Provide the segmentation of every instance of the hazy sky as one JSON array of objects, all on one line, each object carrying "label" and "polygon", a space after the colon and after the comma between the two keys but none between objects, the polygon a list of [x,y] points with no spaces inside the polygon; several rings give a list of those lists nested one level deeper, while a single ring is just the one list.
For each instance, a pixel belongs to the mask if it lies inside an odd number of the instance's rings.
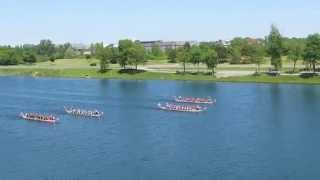
[{"label": "hazy sky", "polygon": [[128,38],[144,40],[206,40],[229,39],[237,36],[264,37],[268,32],[272,23],[276,24],[285,36],[305,36],[310,33],[320,32],[320,0],[314,0],[201,0],[158,0],[92,0],[88,1],[80,0],[0,0],[0,44],[38,43],[40,39],[48,38],[57,43],[69,42],[78,43],[86,43],[102,41],[109,43],[115,42],[119,39]]}]

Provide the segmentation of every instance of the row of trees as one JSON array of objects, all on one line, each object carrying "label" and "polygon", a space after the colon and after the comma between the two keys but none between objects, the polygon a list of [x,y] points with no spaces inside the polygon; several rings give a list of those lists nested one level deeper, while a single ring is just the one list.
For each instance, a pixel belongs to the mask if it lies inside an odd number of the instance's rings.
[{"label": "row of trees", "polygon": [[[307,68],[316,71],[316,66],[320,59],[320,34],[312,34],[305,38],[287,38],[283,37],[276,26],[272,25],[270,33],[265,39],[239,38],[234,38],[230,43],[230,45],[226,45],[221,42],[202,43],[198,46],[193,46],[189,52],[190,56],[185,56],[182,62],[183,66],[187,63],[191,63],[199,65],[199,63],[206,63],[200,59],[201,50],[204,46],[215,51],[217,55],[218,63],[228,62],[232,64],[257,64],[257,72],[261,71],[259,66],[269,58],[275,70],[277,71],[281,70],[282,66],[283,57],[286,56],[288,60],[293,61],[293,73],[296,69],[296,65],[299,60],[303,60]],[[177,49],[178,50],[170,50],[166,53],[170,62],[181,62],[181,58],[177,56],[181,50]]]},{"label": "row of trees", "polygon": [[146,59],[151,60],[163,60],[167,59],[167,54],[170,50],[171,49],[166,49],[166,50],[164,53],[161,49],[159,45],[155,45],[153,46],[152,46],[150,51],[145,51],[146,55]]},{"label": "row of trees", "polygon": [[22,63],[34,63],[38,61],[54,61],[55,59],[72,58],[79,56],[79,53],[74,49],[72,47],[70,43],[66,43],[61,45],[56,45],[49,40],[41,40],[39,44],[37,45],[25,44],[25,45],[13,47],[9,46],[4,46],[0,47],[0,65],[14,65]]},{"label": "row of trees", "polygon": [[314,73],[316,70],[316,66],[320,58],[320,34],[313,34],[309,35],[306,39],[293,39],[289,42],[284,38],[281,35],[278,29],[274,26],[272,26],[271,31],[269,35],[266,40],[267,50],[268,53],[271,58],[271,64],[274,66],[275,70],[280,70],[282,66],[282,57],[287,55],[288,59],[294,62],[293,72],[295,71],[297,60],[303,59],[308,69],[313,69]]},{"label": "row of trees", "polygon": [[[120,40],[118,48],[112,46],[108,46],[104,47],[103,43],[99,43],[95,44],[94,49],[94,56],[100,60],[100,69],[103,73],[108,67],[109,63],[118,63],[121,67],[125,69],[129,65],[134,66],[137,71],[138,69],[138,65],[146,63],[146,57],[148,57],[148,52],[146,52],[142,44],[137,41],[127,40]],[[199,46],[190,46],[190,44],[186,43],[183,48],[175,49],[171,49],[169,55],[172,61],[176,62],[177,61],[183,64],[183,73],[187,72],[186,71],[186,63],[192,63],[197,65],[199,72],[199,64],[202,63],[206,64],[209,69],[211,69],[213,75],[216,67],[219,61],[219,57],[217,52],[207,44],[204,43]]]},{"label": "row of trees", "polygon": [[[257,65],[257,72],[260,72],[260,66],[266,59],[270,59],[273,69],[279,71],[282,67],[282,62],[284,55],[293,62],[293,73],[296,69],[296,65],[299,60],[303,60],[307,67],[316,71],[316,66],[320,59],[320,34],[312,34],[305,38],[284,38],[276,27],[272,24],[270,34],[263,39],[243,38],[236,37],[228,44],[219,41],[215,42],[205,42],[192,46],[187,43],[183,47],[175,49],[167,49],[163,52],[160,47],[156,45],[146,52],[142,44],[137,41],[125,40],[120,40],[117,47],[109,46],[105,47],[102,43],[91,44],[91,53],[100,60],[101,70],[104,71],[108,68],[108,63],[118,63],[123,68],[134,65],[137,70],[139,64],[144,64],[146,60],[159,59],[167,59],[173,63],[178,62],[182,64],[184,74],[186,70],[186,64],[191,63],[197,66],[199,72],[199,64],[206,64],[213,74],[217,64],[227,62],[234,64],[249,63]],[[60,45],[55,45],[49,40],[41,40],[38,45],[26,45],[14,47],[6,46],[0,47],[0,65],[13,65],[21,63],[33,63],[37,61],[45,61],[58,59],[79,57],[79,52],[72,48],[71,43],[67,43]]]},{"label": "row of trees", "polygon": [[1,47],[0,48],[0,65],[15,65],[21,63],[21,62],[30,63],[36,62],[36,56],[32,53],[28,51],[24,51],[23,49],[19,48]]},{"label": "row of trees", "polygon": [[296,65],[299,60],[303,60],[309,70],[311,68],[316,72],[316,66],[320,58],[320,34],[312,34],[305,38],[287,38],[283,37],[276,26],[272,25],[270,33],[265,39],[255,39],[255,40],[248,38],[236,38],[232,40],[228,52],[230,53],[231,57],[230,63],[238,64],[239,63],[255,63],[259,66],[265,59],[269,57],[275,71],[279,71],[282,67],[283,56],[286,56],[288,60],[293,61],[293,72],[297,71],[296,70]]},{"label": "row of trees", "polygon": [[186,43],[183,48],[181,48],[177,49],[177,53],[175,59],[183,65],[183,73],[187,72],[186,71],[186,65],[187,63],[191,63],[197,66],[197,70],[199,73],[199,67],[200,63],[203,63],[207,65],[208,69],[210,69],[213,75],[216,67],[219,62],[218,55],[216,51],[207,44],[205,44],[190,46],[190,44]]},{"label": "row of trees", "polygon": [[135,66],[136,71],[138,69],[138,65],[146,62],[145,59],[145,51],[144,47],[141,43],[132,41],[130,40],[121,40],[120,39],[118,48],[116,48],[112,46],[108,46],[104,47],[103,43],[98,43],[96,44],[92,47],[93,51],[92,51],[94,56],[100,60],[100,69],[103,73],[104,70],[105,72],[108,67],[110,63],[119,63],[120,66],[125,69],[128,65],[132,65]]},{"label": "row of trees", "polygon": [[104,47],[101,43],[94,46],[96,50],[94,51],[97,58],[100,59],[101,69],[104,72],[107,68],[109,63],[118,63],[122,68],[126,68],[127,65],[133,65],[137,69],[139,64],[144,64],[150,55],[167,56],[169,62],[178,62],[182,64],[184,74],[186,71],[186,65],[190,63],[196,65],[198,73],[200,64],[206,64],[213,74],[215,73],[215,69],[219,63],[228,62],[235,64],[242,63],[251,63],[256,64],[256,70],[258,74],[260,71],[260,66],[268,57],[276,71],[281,70],[283,56],[288,56],[286,57],[294,63],[293,72],[296,68],[297,61],[302,59],[308,67],[312,67],[313,70],[316,71],[316,65],[320,59],[320,34],[314,34],[310,35],[306,38],[284,38],[276,27],[272,25],[270,33],[265,39],[239,38],[235,38],[231,41],[229,46],[227,46],[221,42],[205,42],[192,46],[187,43],[182,48],[172,49],[167,49],[164,53],[157,46],[147,53],[143,46],[138,41],[124,40],[120,40],[117,48],[110,46]]},{"label": "row of trees", "polygon": [[[212,74],[214,73],[214,70],[220,62],[221,63],[225,62],[228,60],[229,54],[228,55],[229,51],[231,55],[231,61],[240,61],[244,58],[242,58],[242,54],[241,49],[234,45],[231,46],[230,51],[227,50],[229,49],[222,44],[218,42],[211,45],[207,43],[202,43],[201,42],[199,46],[196,45],[192,46],[190,52],[189,61],[187,61],[197,66],[198,71],[199,73],[199,64],[202,63],[206,64],[209,69],[213,69]],[[257,71],[261,70],[260,69],[260,64],[264,61],[265,53],[263,44],[257,43],[251,43],[253,44],[248,44],[247,50],[245,58],[252,63],[258,64],[257,65]],[[209,49],[209,52],[214,54],[214,58],[208,61],[206,57],[208,51]],[[181,61],[181,59],[178,60]]]}]

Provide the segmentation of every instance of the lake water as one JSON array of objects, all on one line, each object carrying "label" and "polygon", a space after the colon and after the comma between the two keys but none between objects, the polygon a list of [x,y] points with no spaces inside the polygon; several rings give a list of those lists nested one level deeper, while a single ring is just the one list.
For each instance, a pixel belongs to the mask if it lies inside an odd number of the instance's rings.
[{"label": "lake water", "polygon": [[[320,118],[320,86],[213,83],[198,82],[97,80],[63,79],[19,77],[0,77],[0,180],[31,179],[111,179],[126,180],[139,179],[143,180],[186,179],[204,180],[208,179],[231,179],[257,180],[272,179],[320,179]],[[161,111],[156,108],[157,102],[170,102],[175,95],[204,97],[212,96],[217,98],[217,104],[209,107],[208,111],[200,114],[178,113]],[[96,108],[105,112],[105,119],[99,120],[72,117],[64,113],[63,106],[73,106],[88,108]],[[56,125],[21,120],[17,115],[21,112],[46,112],[56,114],[62,120]]]}]

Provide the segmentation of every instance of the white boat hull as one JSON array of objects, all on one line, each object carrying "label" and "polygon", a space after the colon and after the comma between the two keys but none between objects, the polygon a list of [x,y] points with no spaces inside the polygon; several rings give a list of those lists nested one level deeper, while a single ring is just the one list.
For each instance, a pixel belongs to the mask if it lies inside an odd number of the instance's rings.
[{"label": "white boat hull", "polygon": [[94,114],[94,111],[87,111],[81,110],[79,111],[73,110],[69,108],[64,107],[66,108],[65,109],[66,113],[76,116],[90,117],[95,118],[100,118],[102,117],[104,113],[102,112],[98,112],[98,114]]},{"label": "white boat hull", "polygon": [[20,117],[25,120],[35,121],[42,122],[51,123],[55,123],[59,120],[56,118],[55,118],[51,120],[46,120],[35,117],[34,118],[28,117],[28,115],[24,113],[20,113]]},{"label": "white boat hull", "polygon": [[213,99],[203,100],[197,100],[197,98],[192,98],[186,99],[188,98],[183,98],[175,97],[174,100],[175,98],[175,102],[182,103],[186,103],[201,104],[212,104],[216,102],[216,100],[215,99],[211,100]]},{"label": "white boat hull", "polygon": [[165,106],[159,103],[158,106],[161,110],[169,111],[182,112],[198,113],[202,112],[206,110],[206,108],[194,109],[193,108],[189,109],[185,109],[181,108],[182,109],[176,108]]}]

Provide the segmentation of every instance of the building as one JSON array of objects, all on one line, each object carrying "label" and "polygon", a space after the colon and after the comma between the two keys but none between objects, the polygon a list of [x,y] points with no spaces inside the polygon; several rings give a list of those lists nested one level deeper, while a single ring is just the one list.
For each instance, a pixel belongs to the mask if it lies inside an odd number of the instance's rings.
[{"label": "building", "polygon": [[183,47],[186,43],[189,43],[192,47],[192,45],[196,45],[199,43],[195,41],[164,41],[158,40],[156,41],[137,41],[139,42],[143,45],[146,51],[151,51],[152,49],[152,47],[159,46],[162,51],[165,51],[167,49],[175,49]]},{"label": "building", "polygon": [[215,42],[223,45],[223,46],[227,47],[231,45],[231,41],[225,40],[219,40]]},{"label": "building", "polygon": [[83,44],[71,44],[71,46],[77,53],[77,55],[91,55],[91,53],[90,46]]}]

